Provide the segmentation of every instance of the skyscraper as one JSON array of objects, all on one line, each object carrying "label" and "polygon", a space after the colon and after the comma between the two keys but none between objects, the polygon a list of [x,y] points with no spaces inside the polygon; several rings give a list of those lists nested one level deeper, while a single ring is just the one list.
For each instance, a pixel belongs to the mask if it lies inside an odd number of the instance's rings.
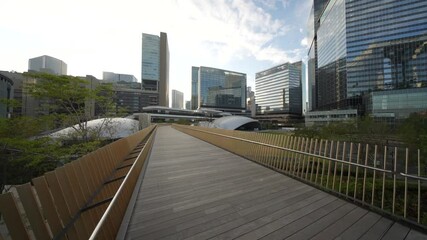
[{"label": "skyscraper", "polygon": [[[193,99],[197,99],[197,108],[209,108],[231,112],[240,113],[246,109],[246,74],[237,72],[201,66],[202,67],[192,67],[192,106],[194,103]],[[197,89],[197,95],[194,95],[194,90]]]},{"label": "skyscraper", "polygon": [[142,33],[142,47],[141,78],[142,86],[144,93],[144,106],[157,105],[169,107],[169,53],[168,42],[166,33],[161,32],[160,36]]},{"label": "skyscraper", "polygon": [[194,67],[193,65],[192,69],[192,73],[191,88],[191,110],[197,110],[198,106],[199,106],[198,97],[198,89],[199,71],[199,67]]},{"label": "skyscraper", "polygon": [[45,55],[38,57],[29,59],[29,61],[28,70],[31,71],[44,72],[57,75],[67,75],[67,64],[61,60],[56,58]]},{"label": "skyscraper", "polygon": [[184,107],[184,94],[181,92],[177,90],[173,89],[172,92],[172,108],[183,109]]},{"label": "skyscraper", "polygon": [[256,73],[255,81],[256,95],[256,99],[258,106],[258,110],[257,114],[262,114],[277,113],[302,115],[302,89],[301,85],[302,65],[302,61],[292,63],[285,63],[260,72]]},{"label": "skyscraper", "polygon": [[[326,1],[314,0],[313,18],[314,24],[314,41],[309,53],[310,58],[308,72],[310,81],[309,86],[313,91],[309,92],[313,100],[312,109],[316,111],[328,111],[351,110],[358,115],[370,115],[378,119],[397,120],[405,118],[412,112],[427,108],[427,59],[427,2],[412,0],[393,1],[379,0],[352,1],[346,0],[334,0],[328,1],[320,15],[315,16],[316,6],[322,5]],[[314,62],[314,80],[312,68]]]}]

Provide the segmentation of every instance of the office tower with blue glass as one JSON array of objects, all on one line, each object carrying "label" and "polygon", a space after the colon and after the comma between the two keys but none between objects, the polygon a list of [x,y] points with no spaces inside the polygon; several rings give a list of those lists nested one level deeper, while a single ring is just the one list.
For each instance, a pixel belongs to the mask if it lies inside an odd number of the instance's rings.
[{"label": "office tower with blue glass", "polygon": [[260,72],[256,73],[255,80],[256,103],[258,106],[257,111],[257,115],[274,114],[287,114],[302,115],[302,86],[301,82],[302,76],[302,61],[293,63],[285,63]]},{"label": "office tower with blue glass", "polygon": [[142,36],[142,45],[141,78],[142,86],[144,93],[143,106],[149,106],[156,105],[169,107],[169,50],[167,37],[166,33],[161,32],[160,36],[143,33]]},{"label": "office tower with blue glass", "polygon": [[335,118],[346,119],[356,116],[364,116],[369,115],[379,120],[393,123],[409,116],[413,112],[425,111],[427,107],[427,20],[427,1],[405,0],[397,1],[375,0],[356,1],[344,0],[315,0],[309,22],[309,36],[312,40],[309,56],[308,67],[310,104],[310,108],[313,112],[309,113],[307,120],[316,119],[326,111],[331,114],[323,119]]},{"label": "office tower with blue glass", "polygon": [[[197,104],[197,109],[202,108],[214,109],[216,110],[229,112],[235,114],[240,114],[245,113],[246,105],[246,74],[227,70],[201,66],[202,67],[192,67],[192,108],[195,101]],[[193,91],[196,90],[197,94]]]}]

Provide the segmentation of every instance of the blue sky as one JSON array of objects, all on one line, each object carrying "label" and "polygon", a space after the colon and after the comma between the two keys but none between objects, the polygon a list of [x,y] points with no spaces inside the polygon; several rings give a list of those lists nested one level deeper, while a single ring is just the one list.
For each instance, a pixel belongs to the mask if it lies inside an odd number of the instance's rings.
[{"label": "blue sky", "polygon": [[126,0],[117,1],[111,0],[2,0],[0,4],[2,11],[0,18],[0,70],[23,72],[27,70],[29,58],[45,55],[49,55],[65,61],[68,66],[68,74],[80,76],[91,75],[102,78],[102,71],[133,74],[140,80],[141,62],[141,33],[158,34],[162,31],[168,34],[170,54],[170,90],[175,89],[184,92],[184,100],[190,100],[191,66],[208,66],[246,73],[249,86],[255,87],[255,73],[282,63],[298,61],[307,56],[306,26],[312,0],[142,0],[138,1]]}]

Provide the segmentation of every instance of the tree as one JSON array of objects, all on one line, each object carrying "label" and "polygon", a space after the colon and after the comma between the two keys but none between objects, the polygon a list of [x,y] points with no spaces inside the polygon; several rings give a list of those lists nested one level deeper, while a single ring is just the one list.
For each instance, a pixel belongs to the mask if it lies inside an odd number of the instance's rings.
[{"label": "tree", "polygon": [[[6,184],[12,185],[27,182],[47,171],[52,170],[58,166],[75,159],[102,146],[106,142],[100,138],[101,128],[108,128],[111,124],[109,116],[115,115],[114,93],[110,84],[96,84],[92,86],[87,80],[70,76],[59,76],[42,73],[27,73],[28,77],[36,79],[35,83],[26,85],[25,91],[41,101],[44,114],[35,117],[21,116],[15,116],[10,119],[0,119],[0,187],[2,191]],[[56,129],[70,126],[75,130],[71,135],[59,140],[53,140],[46,134]],[[101,126],[95,129],[87,129],[87,121],[96,114],[104,117]],[[2,99],[2,104],[18,104],[14,102],[6,102]]]},{"label": "tree", "polygon": [[[114,93],[111,84],[96,84],[96,87],[92,87],[87,80],[77,77],[63,75],[59,76],[43,73],[26,73],[27,76],[38,79],[37,83],[29,84],[28,88],[28,92],[37,99],[45,101],[44,108],[50,115],[54,116],[57,127],[66,127],[71,126],[75,131],[74,138],[78,138],[84,141],[90,141],[99,138],[99,133],[103,127],[108,127],[109,121],[108,116],[115,115]],[[106,117],[102,123],[100,128],[93,131],[87,128],[87,123],[95,114]]]},{"label": "tree", "polygon": [[1,118],[0,121],[0,169],[1,173],[0,182],[0,191],[4,190],[6,184],[18,184],[29,181],[33,177],[37,176],[56,167],[60,164],[60,157],[64,151],[59,144],[46,137],[34,138],[34,136],[49,128],[49,123],[52,119],[48,116],[42,116],[37,118],[31,117],[18,117],[9,119]]}]

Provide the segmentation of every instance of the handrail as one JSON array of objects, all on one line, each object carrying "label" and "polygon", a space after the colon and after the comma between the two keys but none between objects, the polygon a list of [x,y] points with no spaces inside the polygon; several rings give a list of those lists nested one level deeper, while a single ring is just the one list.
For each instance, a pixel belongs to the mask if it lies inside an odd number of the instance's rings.
[{"label": "handrail", "polygon": [[407,174],[400,172],[402,173],[399,173],[401,176],[410,178],[419,180],[423,181],[427,181],[427,178],[423,177],[417,176]]},{"label": "handrail", "polygon": [[[132,179],[134,172],[142,169],[137,169],[137,167],[142,167],[142,163],[145,161],[148,156],[144,156],[145,158],[141,160],[142,155],[147,155],[148,151],[150,150],[152,141],[154,137],[156,128],[155,130],[154,128],[146,144],[140,152],[125,178],[119,187],[116,193],[112,199],[109,205],[102,216],[92,233],[89,239],[93,240],[98,238],[110,215],[120,200],[119,198],[122,197],[123,192],[129,183]],[[123,212],[127,209],[121,209]]]},{"label": "handrail", "polygon": [[303,154],[309,156],[323,159],[345,164],[369,169],[381,172],[399,175],[399,174],[403,176],[422,180],[427,181],[427,178],[424,178],[407,174],[394,172],[393,171],[364,165],[351,162],[349,162],[337,159],[328,157],[305,152],[291,149],[274,145],[258,142],[241,138],[226,135],[208,131],[197,129],[192,129],[192,130],[206,133],[219,136],[237,140],[250,143],[256,144],[264,146],[281,150],[283,150],[295,153]]}]

